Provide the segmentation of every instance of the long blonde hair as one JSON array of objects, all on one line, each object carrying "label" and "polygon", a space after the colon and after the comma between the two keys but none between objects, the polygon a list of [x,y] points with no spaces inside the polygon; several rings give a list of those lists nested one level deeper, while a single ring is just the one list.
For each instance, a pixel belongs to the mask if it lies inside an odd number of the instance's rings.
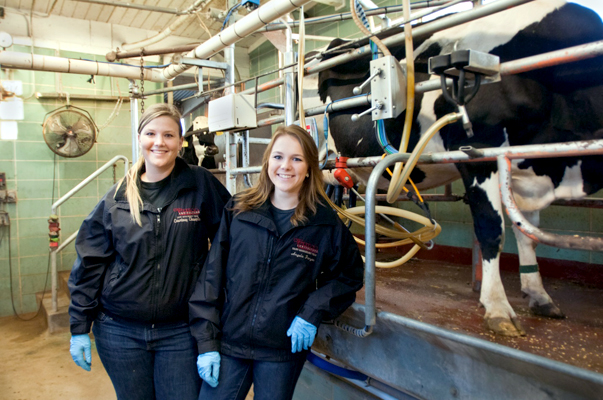
[{"label": "long blonde hair", "polygon": [[[141,198],[138,184],[145,161],[144,157],[140,156],[129,170],[126,177],[120,180],[118,187],[120,187],[124,179],[127,179],[125,195],[130,206],[130,213],[135,223],[142,227],[140,214],[140,210],[143,204],[142,198]],[[147,108],[141,117],[138,128],[138,136],[150,122],[159,117],[166,116],[175,121],[179,128],[179,133],[182,137],[181,114],[177,108],[171,104],[159,103]]]},{"label": "long blonde hair", "polygon": [[270,179],[268,173],[268,166],[272,149],[277,139],[285,134],[293,137],[298,140],[301,146],[304,158],[308,165],[308,169],[309,177],[305,179],[299,193],[299,202],[291,219],[291,223],[295,226],[307,221],[306,214],[308,210],[313,214],[317,212],[316,204],[319,203],[324,182],[322,172],[319,167],[318,158],[318,151],[316,145],[307,131],[296,125],[291,125],[287,126],[280,126],[275,132],[263,155],[261,172],[257,184],[253,187],[242,192],[237,196],[237,200],[233,208],[236,214],[258,208],[267,201],[274,190],[274,185]]}]

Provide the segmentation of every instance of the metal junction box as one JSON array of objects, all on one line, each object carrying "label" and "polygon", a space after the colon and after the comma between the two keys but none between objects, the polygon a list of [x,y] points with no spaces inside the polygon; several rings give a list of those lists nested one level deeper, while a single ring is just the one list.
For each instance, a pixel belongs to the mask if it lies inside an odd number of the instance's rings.
[{"label": "metal junction box", "polygon": [[208,103],[208,123],[210,132],[229,131],[236,131],[257,128],[257,114],[254,105],[254,95],[244,95],[236,94],[229,94]]},{"label": "metal junction box", "polygon": [[406,109],[406,77],[397,59],[393,56],[384,56],[370,62],[370,75],[377,74],[371,81],[371,106],[376,109],[371,112],[373,121],[391,118],[395,118]]}]

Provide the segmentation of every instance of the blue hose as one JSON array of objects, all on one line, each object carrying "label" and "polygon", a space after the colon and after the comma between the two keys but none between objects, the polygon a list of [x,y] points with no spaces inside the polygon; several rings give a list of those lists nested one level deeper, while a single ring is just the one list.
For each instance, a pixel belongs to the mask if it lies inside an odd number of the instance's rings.
[{"label": "blue hose", "polygon": [[344,368],[333,364],[310,352],[307,357],[307,360],[317,367],[328,372],[345,378],[358,380],[362,381],[366,381],[369,377],[357,371]]}]

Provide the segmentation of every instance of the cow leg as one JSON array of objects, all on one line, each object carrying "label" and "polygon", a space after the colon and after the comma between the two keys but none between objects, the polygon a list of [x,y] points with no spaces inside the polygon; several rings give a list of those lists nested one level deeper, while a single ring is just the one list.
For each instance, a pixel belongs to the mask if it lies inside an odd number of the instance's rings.
[{"label": "cow leg", "polygon": [[[537,260],[535,251],[537,243],[522,233],[513,225],[513,229],[517,242],[520,268],[521,290],[525,297],[529,297],[529,305],[531,312],[537,315],[553,318],[564,318],[565,316],[561,310],[556,306],[551,298],[545,290],[542,281],[538,268]],[[523,211],[524,217],[535,226],[539,226],[539,211],[528,212]]]},{"label": "cow leg", "polygon": [[500,255],[504,242],[504,223],[500,193],[498,186],[498,173],[491,169],[486,174],[484,170],[485,164],[472,166],[465,165],[459,167],[467,191],[466,198],[470,206],[473,218],[475,233],[481,248],[482,254],[483,275],[480,296],[480,302],[485,309],[485,321],[489,329],[500,335],[507,336],[516,336],[525,335],[525,332],[521,326],[513,309],[507,299],[501,279],[499,267]]}]

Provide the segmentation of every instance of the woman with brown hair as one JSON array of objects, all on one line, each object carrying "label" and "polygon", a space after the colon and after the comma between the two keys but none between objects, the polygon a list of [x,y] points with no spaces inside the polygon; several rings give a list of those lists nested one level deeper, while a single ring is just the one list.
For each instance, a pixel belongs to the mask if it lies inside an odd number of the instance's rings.
[{"label": "woman with brown hair", "polygon": [[355,293],[362,287],[363,263],[353,237],[334,211],[323,203],[323,176],[318,164],[318,152],[313,140],[303,128],[292,125],[278,128],[264,154],[259,180],[256,186],[237,195],[228,203],[201,276],[189,303],[191,330],[197,342],[199,354],[197,365],[200,377],[206,382],[202,387],[199,399],[244,399],[253,383],[255,399],[290,399],[320,322],[336,318],[355,301]]},{"label": "woman with brown hair", "polygon": [[69,279],[71,302],[69,309],[72,338],[70,352],[76,364],[89,372],[91,365],[91,346],[89,332],[93,332],[99,356],[114,386],[118,399],[138,400],[161,399],[197,399],[201,383],[194,364],[198,354],[188,324],[188,301],[208,251],[208,239],[212,239],[219,225],[223,207],[230,197],[224,186],[204,168],[187,165],[178,155],[183,143],[180,112],[173,105],[157,104],[148,108],[141,118],[138,129],[141,157],[130,169],[127,177],[112,187],[82,224],[76,240],[77,257]]}]

